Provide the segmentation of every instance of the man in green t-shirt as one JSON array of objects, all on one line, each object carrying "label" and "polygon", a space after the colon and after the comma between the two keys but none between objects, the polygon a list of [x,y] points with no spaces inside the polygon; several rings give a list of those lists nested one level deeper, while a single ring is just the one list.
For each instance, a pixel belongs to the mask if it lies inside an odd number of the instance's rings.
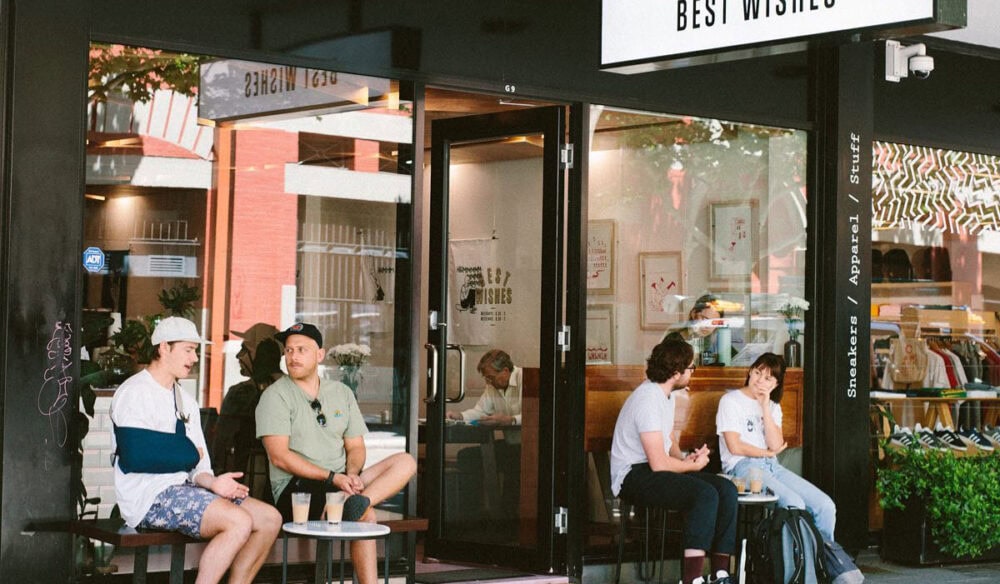
[{"label": "man in green t-shirt", "polygon": [[[319,519],[324,506],[326,492],[341,491],[349,495],[344,508],[343,520],[375,522],[373,506],[395,494],[403,488],[416,471],[416,461],[408,453],[397,453],[365,469],[366,452],[363,435],[368,431],[353,394],[345,384],[319,378],[318,365],[325,358],[320,331],[311,324],[297,323],[274,336],[284,347],[283,351],[288,374],[277,380],[262,394],[256,410],[257,434],[262,440],[270,462],[270,476],[274,500],[285,521],[291,521],[291,492],[311,492],[310,519]],[[351,542],[351,554],[361,584],[374,583],[377,579],[375,540]]]}]

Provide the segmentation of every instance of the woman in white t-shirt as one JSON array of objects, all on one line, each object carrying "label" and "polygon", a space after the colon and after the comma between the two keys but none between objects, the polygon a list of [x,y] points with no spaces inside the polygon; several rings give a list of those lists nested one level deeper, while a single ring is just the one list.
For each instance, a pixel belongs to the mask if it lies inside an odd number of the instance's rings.
[{"label": "woman in white t-shirt", "polygon": [[776,495],[780,506],[803,508],[811,513],[820,532],[826,540],[833,541],[836,516],[836,505],[824,492],[806,480],[782,466],[776,456],[787,447],[781,431],[782,414],[780,403],[783,391],[785,363],[782,357],[773,353],[764,353],[751,365],[743,388],[729,391],[720,401],[716,420],[717,432],[720,437],[720,454],[724,472],[736,476],[748,476],[753,468],[760,469],[764,485]]}]

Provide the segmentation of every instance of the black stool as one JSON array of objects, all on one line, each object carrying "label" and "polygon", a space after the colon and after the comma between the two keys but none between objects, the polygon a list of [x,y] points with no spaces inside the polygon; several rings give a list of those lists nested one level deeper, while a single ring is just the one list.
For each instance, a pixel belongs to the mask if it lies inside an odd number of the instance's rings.
[{"label": "black stool", "polygon": [[[642,554],[637,566],[637,578],[644,582],[651,582],[657,573],[657,563],[659,563],[659,574],[658,583],[663,583],[663,566],[665,546],[668,532],[681,533],[680,529],[668,529],[668,516],[673,515],[680,519],[678,512],[665,509],[634,504],[626,499],[621,498],[619,510],[620,514],[620,529],[615,578],[615,584],[619,584],[629,517],[634,506],[637,517],[642,517],[641,540]],[[650,557],[650,551],[653,529],[651,525],[658,514],[659,518],[660,550],[658,562]]]}]

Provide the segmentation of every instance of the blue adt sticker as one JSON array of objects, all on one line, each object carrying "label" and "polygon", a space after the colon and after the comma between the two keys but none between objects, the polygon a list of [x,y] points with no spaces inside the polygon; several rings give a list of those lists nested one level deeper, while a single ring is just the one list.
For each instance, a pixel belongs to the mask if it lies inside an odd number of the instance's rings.
[{"label": "blue adt sticker", "polygon": [[83,253],[83,266],[88,272],[95,273],[100,272],[105,266],[105,254],[99,247],[88,247]]}]

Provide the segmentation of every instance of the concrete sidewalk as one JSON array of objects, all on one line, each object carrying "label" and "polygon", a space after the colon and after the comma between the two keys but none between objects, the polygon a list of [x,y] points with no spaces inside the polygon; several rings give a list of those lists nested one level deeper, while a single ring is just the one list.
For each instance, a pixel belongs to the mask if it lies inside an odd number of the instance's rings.
[{"label": "concrete sidewalk", "polygon": [[877,548],[870,548],[858,554],[857,563],[864,574],[866,584],[892,584],[915,583],[949,584],[968,583],[1000,583],[1000,563],[977,563],[934,566],[911,566],[885,562],[879,557]]}]

